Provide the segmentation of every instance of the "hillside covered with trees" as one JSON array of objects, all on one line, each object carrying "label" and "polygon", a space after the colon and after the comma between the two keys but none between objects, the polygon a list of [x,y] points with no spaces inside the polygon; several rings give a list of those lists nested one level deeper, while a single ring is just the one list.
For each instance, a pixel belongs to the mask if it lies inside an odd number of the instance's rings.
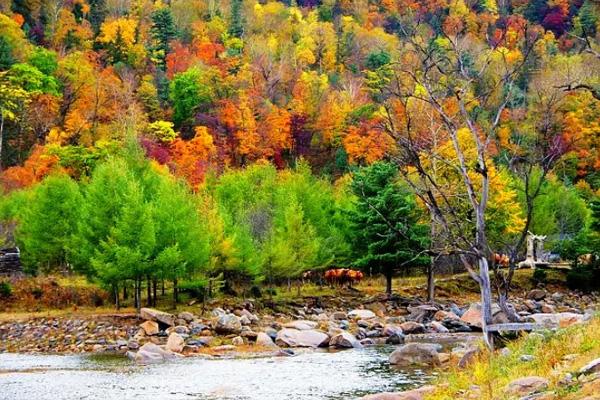
[{"label": "hillside covered with trees", "polygon": [[[508,296],[514,267],[523,257],[527,231],[549,236],[549,249],[573,261],[580,254],[600,252],[596,239],[600,225],[600,62],[600,3],[593,0],[307,0],[303,1],[211,0],[132,1],[96,0],[13,0],[0,3],[0,243],[19,245],[26,271],[35,274],[62,271],[80,273],[106,286],[118,304],[124,286],[156,300],[157,285],[168,280],[174,288],[196,293],[258,289],[299,279],[307,272],[349,266],[388,276],[388,292],[393,274],[417,268],[433,273],[438,259],[454,257],[486,291],[490,289],[488,267],[502,307]],[[511,268],[502,272],[494,262],[494,253],[506,254]]]}]

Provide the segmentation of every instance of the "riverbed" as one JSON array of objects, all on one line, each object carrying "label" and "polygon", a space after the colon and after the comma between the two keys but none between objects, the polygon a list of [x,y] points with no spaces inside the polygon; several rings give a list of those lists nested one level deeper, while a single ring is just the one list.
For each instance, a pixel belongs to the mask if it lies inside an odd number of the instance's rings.
[{"label": "riverbed", "polygon": [[210,400],[217,399],[256,400],[272,399],[318,400],[356,399],[367,394],[408,389],[423,385],[432,377],[430,372],[417,369],[409,370],[396,369],[388,364],[388,357],[394,346],[381,346],[343,351],[306,351],[292,357],[266,357],[247,359],[210,359],[188,358],[169,363],[145,366],[135,365],[123,356],[79,356],[0,354],[0,400],[28,400],[49,399],[53,400],[92,399],[120,400],[127,399],[189,399]]}]

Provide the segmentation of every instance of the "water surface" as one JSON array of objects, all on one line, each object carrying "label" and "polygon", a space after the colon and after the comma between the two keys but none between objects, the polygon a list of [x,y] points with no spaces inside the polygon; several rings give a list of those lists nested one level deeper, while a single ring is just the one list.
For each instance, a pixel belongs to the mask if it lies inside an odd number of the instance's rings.
[{"label": "water surface", "polygon": [[210,359],[188,358],[169,363],[146,366],[136,366],[123,357],[108,357],[0,354],[0,400],[28,400],[49,399],[53,400],[94,399],[118,400],[129,399],[150,399],[163,400],[186,399],[211,400],[215,399],[240,400],[276,399],[321,400],[356,399],[366,394],[407,389],[419,386],[427,382],[432,374],[419,370],[399,370],[389,366],[387,359],[394,347],[384,346],[334,352],[322,351],[301,353],[293,357],[269,357],[249,359]]}]

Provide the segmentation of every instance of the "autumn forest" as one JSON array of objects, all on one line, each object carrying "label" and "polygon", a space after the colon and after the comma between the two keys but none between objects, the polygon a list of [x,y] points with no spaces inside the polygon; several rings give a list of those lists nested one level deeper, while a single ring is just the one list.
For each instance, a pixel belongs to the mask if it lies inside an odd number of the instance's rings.
[{"label": "autumn forest", "polygon": [[[112,292],[118,306],[122,286],[133,287],[138,305],[141,290],[166,281],[177,290],[195,294],[289,283],[310,272],[343,266],[386,275],[390,293],[392,275],[403,273],[434,274],[439,260],[451,260],[469,273],[486,294],[492,286],[502,305],[508,298],[514,266],[524,258],[527,231],[548,236],[547,249],[567,260],[599,252],[600,206],[600,4],[593,0],[324,0],[320,1],[214,0],[7,0],[0,2],[0,247],[19,246],[25,271],[30,274],[65,272],[81,274]],[[588,286],[598,270],[589,266],[572,280]],[[503,271],[494,255],[505,255]]]}]

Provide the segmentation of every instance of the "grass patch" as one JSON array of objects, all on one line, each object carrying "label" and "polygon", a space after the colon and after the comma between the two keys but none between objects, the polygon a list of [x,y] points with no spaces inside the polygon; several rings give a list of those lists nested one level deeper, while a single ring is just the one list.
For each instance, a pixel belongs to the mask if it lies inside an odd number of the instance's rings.
[{"label": "grass patch", "polygon": [[[547,378],[550,382],[548,390],[553,391],[562,399],[576,399],[579,394],[580,386],[559,384],[559,380],[568,373],[575,375],[580,368],[592,360],[600,357],[600,316],[596,316],[589,323],[576,325],[556,331],[544,331],[540,334],[527,335],[507,345],[510,355],[503,356],[498,351],[492,354],[485,352],[470,366],[464,370],[453,368],[439,377],[437,390],[426,398],[438,400],[447,400],[459,398],[475,398],[486,400],[511,399],[505,392],[506,386],[512,381],[521,377],[538,376]],[[533,361],[521,361],[520,357],[525,354],[534,356]]]}]

